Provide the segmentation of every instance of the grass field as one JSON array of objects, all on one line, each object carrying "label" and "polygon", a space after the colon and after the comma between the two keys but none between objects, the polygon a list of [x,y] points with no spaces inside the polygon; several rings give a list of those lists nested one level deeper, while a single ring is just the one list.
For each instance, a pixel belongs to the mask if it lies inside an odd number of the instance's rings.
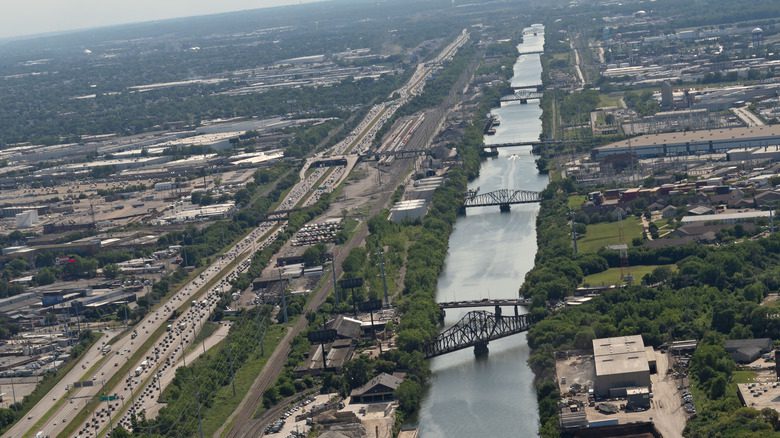
[{"label": "grass field", "polygon": [[187,354],[188,353],[196,349],[201,347],[202,342],[213,334],[219,327],[219,323],[211,321],[206,321],[198,332],[194,339],[186,349]]},{"label": "grass field", "polygon": [[732,379],[733,383],[740,384],[753,383],[756,376],[756,372],[747,370],[737,370],[732,373]]},{"label": "grass field", "polygon": [[578,250],[583,253],[589,252],[594,253],[604,246],[622,243],[631,244],[632,239],[642,236],[642,226],[640,220],[634,216],[630,216],[622,221],[623,235],[622,242],[619,237],[620,233],[620,227],[618,222],[592,224],[587,226],[586,235],[577,241]]},{"label": "grass field", "polygon": [[572,195],[568,197],[568,205],[569,209],[574,210],[578,210],[586,200],[588,198],[584,195]]},{"label": "grass field", "polygon": [[619,107],[620,105],[621,96],[617,95],[607,94],[599,94],[599,107]]},{"label": "grass field", "polygon": [[[620,276],[621,272],[621,268],[611,268],[605,271],[587,276],[583,280],[583,284],[586,284],[590,286],[597,286],[622,284]],[[643,276],[651,272],[661,265],[638,265],[636,266],[631,266],[624,270],[625,274],[631,274],[634,279],[634,284],[641,282]],[[676,265],[666,265],[674,271],[676,270]]]}]

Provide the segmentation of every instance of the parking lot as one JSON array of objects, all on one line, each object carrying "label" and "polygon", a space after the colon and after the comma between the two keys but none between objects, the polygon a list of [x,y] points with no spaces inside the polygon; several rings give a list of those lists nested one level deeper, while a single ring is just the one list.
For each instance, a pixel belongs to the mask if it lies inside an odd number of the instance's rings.
[{"label": "parking lot", "polygon": [[311,427],[309,423],[307,413],[311,413],[314,409],[327,403],[338,395],[334,393],[309,397],[293,405],[288,409],[276,420],[266,427],[264,436],[269,436],[283,438],[301,438],[306,437]]}]

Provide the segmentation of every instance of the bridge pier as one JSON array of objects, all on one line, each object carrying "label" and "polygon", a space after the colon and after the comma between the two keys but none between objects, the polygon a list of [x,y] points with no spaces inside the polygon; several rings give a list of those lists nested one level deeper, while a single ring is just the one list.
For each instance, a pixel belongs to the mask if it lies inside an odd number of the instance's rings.
[{"label": "bridge pier", "polygon": [[500,208],[501,213],[507,213],[511,211],[511,209],[510,204],[502,204],[501,203]]},{"label": "bridge pier", "polygon": [[476,357],[484,357],[488,355],[489,351],[487,342],[478,342],[474,347],[474,353]]}]

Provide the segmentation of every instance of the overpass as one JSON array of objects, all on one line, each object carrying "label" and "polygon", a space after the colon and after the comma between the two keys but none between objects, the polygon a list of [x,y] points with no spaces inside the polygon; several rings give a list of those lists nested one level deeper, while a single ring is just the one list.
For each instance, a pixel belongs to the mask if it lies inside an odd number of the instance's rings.
[{"label": "overpass", "polygon": [[533,323],[531,316],[527,314],[519,315],[516,310],[514,316],[502,316],[501,307],[497,306],[494,313],[483,310],[470,311],[455,324],[442,332],[437,337],[422,345],[423,353],[427,359],[467,348],[474,347],[475,355],[484,357],[488,352],[488,345],[490,341],[527,331]]},{"label": "overpass", "polygon": [[466,208],[490,206],[499,206],[501,212],[509,212],[511,205],[519,204],[536,203],[541,202],[540,193],[522,190],[518,190],[502,189],[490,192],[478,194],[479,189],[467,192],[461,212],[465,212]]},{"label": "overpass", "polygon": [[384,157],[392,157],[398,159],[405,159],[426,156],[432,153],[430,150],[397,150],[393,151],[369,152],[359,155],[359,161],[377,161]]}]

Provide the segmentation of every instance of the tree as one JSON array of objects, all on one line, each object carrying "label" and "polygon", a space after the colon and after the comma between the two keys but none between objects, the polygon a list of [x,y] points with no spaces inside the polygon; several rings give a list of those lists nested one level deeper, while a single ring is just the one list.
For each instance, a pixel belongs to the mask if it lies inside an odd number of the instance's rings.
[{"label": "tree", "polygon": [[35,275],[34,280],[37,285],[42,286],[51,284],[56,281],[56,276],[52,268],[43,268]]},{"label": "tree", "polygon": [[402,411],[408,414],[414,413],[418,410],[422,395],[422,387],[415,381],[408,379],[401,383],[399,387],[396,390],[396,396],[399,401],[399,406]]},{"label": "tree", "polygon": [[344,366],[344,374],[351,389],[357,388],[368,382],[373,371],[373,367],[370,361],[363,356],[359,356],[358,358],[351,361]]},{"label": "tree", "polygon": [[112,264],[108,264],[103,267],[103,274],[106,278],[111,279],[113,279],[117,277],[120,273],[120,269],[118,265],[116,264],[110,263]]},{"label": "tree", "polygon": [[305,266],[308,267],[321,265],[324,261],[325,255],[327,250],[324,244],[318,243],[319,244],[310,247],[306,249],[303,255],[304,263]]}]

